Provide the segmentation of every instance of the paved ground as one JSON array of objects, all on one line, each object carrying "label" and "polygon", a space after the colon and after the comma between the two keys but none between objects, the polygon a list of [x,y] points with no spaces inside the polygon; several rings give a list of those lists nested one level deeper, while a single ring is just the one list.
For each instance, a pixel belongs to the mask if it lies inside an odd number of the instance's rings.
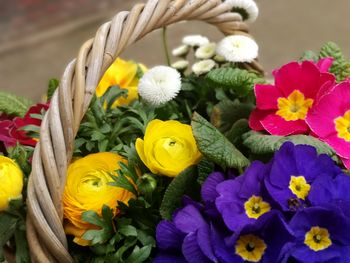
[{"label": "paved ground", "polygon": [[[261,48],[260,57],[263,64],[268,71],[299,56],[306,49],[318,49],[322,43],[331,40],[336,42],[343,48],[346,55],[350,58],[350,38],[348,34],[350,27],[346,19],[350,8],[350,0],[339,0],[335,1],[323,0],[312,1],[298,0],[289,1],[285,0],[257,0],[260,7],[260,17],[252,27],[252,33],[256,38]],[[59,26],[53,27],[49,34],[41,28],[38,32],[32,32],[30,38],[26,38],[26,42],[20,41],[0,41],[0,90],[7,90],[36,99],[40,98],[46,87],[47,80],[52,77],[59,77],[62,73],[65,66],[77,53],[81,44],[87,39],[93,36],[98,26],[111,17],[111,10],[119,11],[129,9],[137,0],[115,0],[110,2],[111,7],[104,11],[79,18],[71,18],[64,23],[60,21]],[[159,52],[162,48],[159,32],[155,32],[130,48],[127,52],[123,54],[125,58],[133,59],[141,61],[148,65],[163,63],[164,59],[163,54]],[[198,33],[204,34],[217,41],[221,35],[210,26],[199,23],[190,23],[188,24],[171,27],[169,31],[170,45],[174,46],[178,44],[184,34]],[[4,29],[0,27],[0,35]]]}]

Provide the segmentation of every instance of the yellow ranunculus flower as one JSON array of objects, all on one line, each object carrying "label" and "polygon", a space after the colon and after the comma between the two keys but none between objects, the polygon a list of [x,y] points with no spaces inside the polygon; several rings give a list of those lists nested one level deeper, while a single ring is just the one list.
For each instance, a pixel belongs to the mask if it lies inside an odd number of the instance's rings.
[{"label": "yellow ranunculus flower", "polygon": [[198,149],[190,125],[183,124],[177,121],[170,120],[170,121],[153,120],[148,125],[145,133],[144,140],[138,138],[136,141],[136,149],[143,163],[150,169],[152,173],[165,175],[170,177],[174,177],[190,166],[198,163],[201,158],[201,154]]},{"label": "yellow ranunculus flower", "polygon": [[23,174],[21,170],[17,164],[11,159],[7,157],[0,156],[0,211],[3,211],[7,209],[10,201],[21,197],[22,190],[23,186]]},{"label": "yellow ranunculus flower", "polygon": [[127,163],[122,157],[117,154],[105,152],[103,153],[91,154],[83,158],[77,160],[70,164],[68,170],[65,188],[63,196],[64,216],[68,221],[65,227],[66,234],[71,234],[75,236],[74,242],[83,245],[88,245],[89,242],[81,238],[85,231],[96,227],[82,220],[82,213],[90,210],[94,211],[100,215],[103,205],[107,205],[114,210],[114,214],[118,215],[117,206],[117,202],[120,201],[126,204],[134,195],[130,192],[124,189],[107,184],[114,181],[109,174],[117,175],[116,170],[120,169],[119,162]]},{"label": "yellow ranunculus flower", "polygon": [[97,97],[103,96],[109,87],[118,85],[121,88],[128,90],[128,98],[121,97],[116,100],[112,106],[115,107],[129,104],[132,101],[138,98],[138,88],[139,79],[137,75],[138,68],[139,66],[144,73],[147,70],[146,67],[141,64],[137,64],[131,61],[125,61],[119,58],[117,58],[113,64],[106,71],[97,87],[96,92]]}]

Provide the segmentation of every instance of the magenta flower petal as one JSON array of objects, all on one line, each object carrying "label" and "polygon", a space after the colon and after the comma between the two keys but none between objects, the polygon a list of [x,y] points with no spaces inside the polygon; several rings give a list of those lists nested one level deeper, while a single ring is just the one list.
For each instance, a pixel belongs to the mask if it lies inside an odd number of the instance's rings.
[{"label": "magenta flower petal", "polygon": [[345,158],[341,158],[342,161],[345,167],[349,170],[350,170],[350,159]]},{"label": "magenta flower petal", "polygon": [[305,121],[301,120],[293,121],[285,121],[284,119],[277,115],[269,115],[262,120],[261,123],[265,130],[266,130],[271,134],[276,135],[285,136],[293,134],[302,134],[307,132],[308,131],[308,127],[305,122]]},{"label": "magenta flower petal", "polygon": [[343,139],[338,137],[336,133],[334,133],[326,138],[325,140],[336,152],[340,157],[345,158],[350,158],[350,142],[348,142]]},{"label": "magenta flower petal", "polygon": [[319,68],[320,72],[329,72],[329,70],[331,67],[333,63],[333,61],[334,59],[330,57],[331,58],[326,58],[320,59],[317,63],[317,67]]},{"label": "magenta flower petal", "polygon": [[294,90],[299,88],[300,84],[300,82],[299,78],[295,78],[301,76],[301,69],[300,65],[296,62],[292,62],[290,63],[285,65],[280,68],[279,70],[275,71],[275,86],[279,88],[282,92],[285,97],[286,97],[291,94]]},{"label": "magenta flower petal", "polygon": [[255,91],[257,108],[261,110],[265,110],[278,109],[278,107],[277,102],[278,98],[283,97],[283,96],[280,90],[273,85],[261,85],[257,84],[254,89]]},{"label": "magenta flower petal", "polygon": [[269,115],[274,113],[271,111],[255,109],[251,114],[249,118],[249,125],[251,129],[256,131],[260,131],[264,130],[264,128],[261,123],[261,120],[267,117]]},{"label": "magenta flower petal", "polygon": [[338,155],[344,158],[350,158],[350,141],[347,141],[343,138],[339,137],[338,132],[335,126],[335,120],[339,117],[343,117],[346,112],[350,109],[350,82],[344,82],[334,87],[328,94],[327,94],[322,97],[315,107],[310,110],[307,116],[306,121],[310,127],[313,132],[322,140],[328,143],[332,147],[334,148]]},{"label": "magenta flower petal", "polygon": [[[298,87],[294,87],[294,89],[298,89],[308,98],[315,98],[319,90],[322,85],[322,81],[325,81],[320,77],[323,75],[319,70],[315,64],[309,61],[305,61],[300,65],[301,67],[301,75],[299,81],[299,89]],[[325,74],[326,76],[330,74]]]}]

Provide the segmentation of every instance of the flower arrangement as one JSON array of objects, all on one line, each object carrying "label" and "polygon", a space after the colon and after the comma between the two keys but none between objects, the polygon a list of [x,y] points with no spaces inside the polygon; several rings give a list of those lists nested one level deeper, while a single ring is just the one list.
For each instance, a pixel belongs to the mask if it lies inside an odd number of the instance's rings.
[{"label": "flower arrangement", "polygon": [[[180,46],[172,50],[172,55],[180,59],[172,64],[148,68],[135,62],[116,59],[102,77],[77,133],[71,161],[68,165],[61,203],[64,230],[72,262],[178,263],[217,262],[223,263],[246,262],[350,262],[350,179],[349,175],[350,161],[350,64],[335,43],[326,43],[318,54],[308,50],[298,61],[290,62],[273,72],[274,82],[266,80],[263,73],[249,64],[258,57],[258,45],[251,37],[240,35],[228,36],[216,43],[202,35],[185,36]],[[15,262],[30,262],[25,219],[33,211],[26,206],[28,180],[31,176],[33,153],[46,139],[39,137],[41,123],[52,102],[52,95],[60,84],[57,80],[51,80],[45,102],[35,105],[26,99],[0,92],[0,142],[0,261],[15,255]],[[248,22],[254,21],[259,11],[253,0],[228,0],[224,3]]]}]

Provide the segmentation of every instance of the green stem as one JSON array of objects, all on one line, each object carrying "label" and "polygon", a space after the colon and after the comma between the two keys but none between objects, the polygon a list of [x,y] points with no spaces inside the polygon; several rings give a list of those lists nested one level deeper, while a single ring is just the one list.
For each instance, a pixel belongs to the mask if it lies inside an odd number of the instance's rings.
[{"label": "green stem", "polygon": [[167,63],[168,67],[169,66],[171,65],[171,61],[169,51],[167,37],[167,27],[163,27],[162,36],[164,49]]}]

